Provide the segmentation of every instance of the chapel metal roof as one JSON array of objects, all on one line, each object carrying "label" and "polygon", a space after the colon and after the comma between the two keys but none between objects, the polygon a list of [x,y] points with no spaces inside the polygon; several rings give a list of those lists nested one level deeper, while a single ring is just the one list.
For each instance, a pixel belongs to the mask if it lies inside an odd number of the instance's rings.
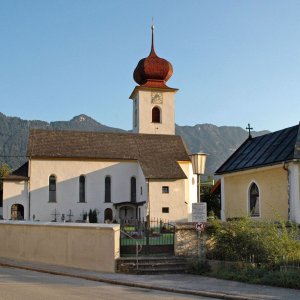
[{"label": "chapel metal roof", "polygon": [[180,166],[177,161],[190,161],[187,151],[181,137],[173,135],[145,134],[123,133],[84,132],[74,131],[58,131],[34,129],[30,131],[27,154],[29,158],[62,159],[94,159],[117,160],[135,160],[139,162],[145,177],[155,179],[184,179],[187,177]]},{"label": "chapel metal roof", "polygon": [[300,160],[300,124],[295,126],[257,137],[253,138],[249,137],[223,164],[216,172],[217,175],[249,169],[276,164],[287,161],[296,160]]}]

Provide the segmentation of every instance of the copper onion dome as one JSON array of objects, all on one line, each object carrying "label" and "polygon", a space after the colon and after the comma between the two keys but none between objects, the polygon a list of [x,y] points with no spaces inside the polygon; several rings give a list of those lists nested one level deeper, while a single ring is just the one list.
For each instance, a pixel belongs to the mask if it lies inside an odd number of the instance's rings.
[{"label": "copper onion dome", "polygon": [[169,80],[173,73],[173,68],[170,62],[164,59],[157,56],[154,49],[154,28],[153,24],[151,28],[152,30],[152,36],[151,51],[148,57],[140,60],[134,71],[133,76],[134,80],[141,86],[157,88],[168,88],[165,83]]}]

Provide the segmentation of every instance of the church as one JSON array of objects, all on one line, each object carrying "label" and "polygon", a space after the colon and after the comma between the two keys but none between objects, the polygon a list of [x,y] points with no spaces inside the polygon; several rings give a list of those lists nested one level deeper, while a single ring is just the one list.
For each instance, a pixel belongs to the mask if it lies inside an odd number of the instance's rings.
[{"label": "church", "polygon": [[124,220],[152,218],[174,221],[191,221],[192,204],[197,202],[197,177],[193,173],[192,164],[187,150],[180,136],[175,136],[175,95],[178,90],[165,85],[174,72],[170,62],[157,56],[154,46],[154,29],[152,25],[152,35],[151,50],[149,56],[139,61],[133,75],[137,85],[131,93],[133,124],[132,133],[116,133],[42,130],[34,129],[30,131],[27,152],[28,161],[4,179],[3,192],[3,219],[53,221],[81,221],[90,210],[97,211],[98,222],[110,222]]},{"label": "church", "polygon": [[248,139],[223,163],[215,173],[221,176],[221,216],[223,221],[233,218],[248,216],[253,219],[262,220],[262,219],[291,221],[300,224],[300,124],[294,126],[253,138],[250,134]]}]

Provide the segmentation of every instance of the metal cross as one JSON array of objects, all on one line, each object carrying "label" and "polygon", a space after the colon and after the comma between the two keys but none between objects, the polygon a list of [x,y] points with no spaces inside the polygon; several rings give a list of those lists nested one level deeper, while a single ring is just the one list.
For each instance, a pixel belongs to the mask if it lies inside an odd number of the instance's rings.
[{"label": "metal cross", "polygon": [[56,208],[54,212],[55,213],[50,214],[53,216],[54,216],[54,220],[52,221],[57,222],[57,216],[61,215],[57,212]]},{"label": "metal cross", "polygon": [[249,123],[248,122],[248,127],[246,127],[246,131],[247,129],[249,133],[249,138],[252,138],[251,131],[252,130],[253,130],[252,126],[251,128]]},{"label": "metal cross", "polygon": [[70,208],[69,213],[67,216],[69,217],[69,220],[67,221],[71,222],[72,221],[71,218],[73,215],[71,210]]}]

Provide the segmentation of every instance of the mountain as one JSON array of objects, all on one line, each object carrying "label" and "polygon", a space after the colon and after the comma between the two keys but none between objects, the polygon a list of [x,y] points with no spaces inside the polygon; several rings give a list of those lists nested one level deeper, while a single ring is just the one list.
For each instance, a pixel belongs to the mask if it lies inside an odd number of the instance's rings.
[{"label": "mountain", "polygon": [[[58,130],[98,131],[107,132],[120,132],[125,131],[120,129],[106,126],[98,122],[86,115],[80,115],[73,118],[69,121],[64,121],[48,122],[36,120],[23,120],[17,117],[8,117],[0,112],[0,163],[7,163],[13,169],[17,168],[26,161],[27,142],[29,129],[34,128]],[[193,126],[182,126],[176,125],[176,134],[181,135],[191,153],[200,152],[208,153],[206,169],[206,174],[213,174],[216,169],[229,157],[247,137],[248,133],[243,129],[239,127],[222,126],[220,127],[210,124],[200,124]],[[252,132],[253,136],[269,133],[267,131]]]}]

